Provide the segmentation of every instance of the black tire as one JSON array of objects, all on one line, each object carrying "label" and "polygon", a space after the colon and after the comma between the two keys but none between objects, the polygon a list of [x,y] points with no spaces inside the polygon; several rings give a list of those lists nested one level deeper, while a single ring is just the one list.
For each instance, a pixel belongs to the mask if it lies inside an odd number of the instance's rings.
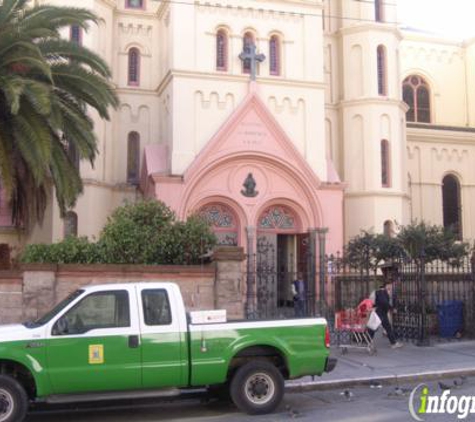
[{"label": "black tire", "polygon": [[270,413],[280,404],[284,394],[284,379],[280,371],[272,364],[266,361],[257,361],[253,362],[249,362],[239,368],[235,373],[231,381],[230,388],[231,397],[235,405],[242,411],[251,415],[258,415]]},{"label": "black tire", "polygon": [[20,422],[24,420],[28,409],[28,398],[24,389],[20,383],[15,379],[9,376],[4,375],[0,375],[0,422]]}]

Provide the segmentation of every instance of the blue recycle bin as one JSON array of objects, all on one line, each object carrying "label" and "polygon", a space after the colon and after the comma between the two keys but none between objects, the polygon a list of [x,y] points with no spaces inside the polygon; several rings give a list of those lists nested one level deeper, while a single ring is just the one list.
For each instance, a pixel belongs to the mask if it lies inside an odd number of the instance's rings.
[{"label": "blue recycle bin", "polygon": [[453,300],[451,301],[445,301],[437,305],[438,320],[439,328],[439,336],[447,338],[448,337],[454,337],[458,333],[462,333],[464,325],[463,318],[463,301]]}]

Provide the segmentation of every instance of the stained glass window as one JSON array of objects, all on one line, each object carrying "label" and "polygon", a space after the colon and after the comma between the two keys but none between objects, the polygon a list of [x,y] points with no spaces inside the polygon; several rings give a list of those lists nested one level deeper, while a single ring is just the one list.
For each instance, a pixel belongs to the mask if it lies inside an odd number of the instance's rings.
[{"label": "stained glass window", "polygon": [[222,245],[237,246],[238,244],[238,222],[232,210],[227,206],[223,204],[210,204],[200,208],[199,215],[204,219],[205,219],[212,228],[218,240],[218,244]]},{"label": "stained glass window", "polygon": [[416,75],[411,75],[406,78],[403,83],[403,100],[409,107],[406,116],[406,120],[409,122],[414,122],[431,123],[431,118],[430,93],[429,86],[425,80],[421,77]]},{"label": "stained glass window", "polygon": [[[251,51],[251,46],[252,46],[254,42],[254,38],[252,34],[252,33],[247,32],[244,36],[243,41],[243,52],[248,53],[252,52]],[[251,72],[251,60],[249,59],[244,59],[242,65],[242,72],[248,74],[252,73]]]},{"label": "stained glass window", "polygon": [[375,21],[380,22],[381,22],[384,20],[383,13],[382,4],[382,0],[375,0]]},{"label": "stained glass window", "polygon": [[143,1],[145,0],[126,0],[126,7],[129,8],[143,8]]},{"label": "stained glass window", "polygon": [[226,32],[223,30],[219,30],[216,37],[216,66],[217,70],[226,71],[227,69],[227,60],[228,62],[227,53],[227,45],[228,41]]},{"label": "stained glass window", "polygon": [[136,48],[130,48],[128,55],[128,85],[138,85],[139,83],[140,56],[140,51]]},{"label": "stained glass window", "polygon": [[80,26],[76,25],[72,25],[70,28],[70,40],[78,44],[82,44],[82,29]]},{"label": "stained glass window", "polygon": [[127,155],[127,182],[134,185],[138,184],[139,180],[140,155],[140,135],[136,132],[130,132],[128,136]]},{"label": "stained glass window", "polygon": [[280,57],[280,44],[278,36],[274,35],[270,38],[269,47],[269,56],[270,74],[278,76],[280,73],[281,60]]},{"label": "stained glass window", "polygon": [[390,164],[389,157],[390,159],[389,142],[386,140],[382,140],[381,143],[381,182],[383,187],[390,187]]},{"label": "stained glass window", "polygon": [[387,95],[387,87],[386,72],[387,74],[386,65],[386,55],[384,46],[380,45],[377,49],[377,65],[378,87],[378,95]]},{"label": "stained glass window", "polygon": [[281,206],[274,206],[265,210],[263,214],[261,214],[258,224],[259,224],[259,229],[278,229],[287,230],[296,229],[296,220],[294,214],[288,208]]}]

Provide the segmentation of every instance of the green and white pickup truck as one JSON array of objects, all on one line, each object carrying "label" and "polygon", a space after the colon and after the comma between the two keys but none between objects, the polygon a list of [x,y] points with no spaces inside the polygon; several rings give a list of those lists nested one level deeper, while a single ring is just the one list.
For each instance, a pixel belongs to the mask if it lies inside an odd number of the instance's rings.
[{"label": "green and white pickup truck", "polygon": [[284,391],[284,380],[310,375],[319,375],[334,368],[337,360],[329,357],[329,335],[326,321],[320,318],[294,319],[279,321],[254,321],[226,322],[222,311],[203,311],[187,315],[179,288],[174,283],[129,283],[88,286],[76,291],[43,317],[32,323],[0,326],[0,422],[18,422],[24,419],[30,403],[37,402],[60,403],[144,397],[169,397],[191,388],[225,385],[238,408],[250,414],[270,413],[281,401]]}]

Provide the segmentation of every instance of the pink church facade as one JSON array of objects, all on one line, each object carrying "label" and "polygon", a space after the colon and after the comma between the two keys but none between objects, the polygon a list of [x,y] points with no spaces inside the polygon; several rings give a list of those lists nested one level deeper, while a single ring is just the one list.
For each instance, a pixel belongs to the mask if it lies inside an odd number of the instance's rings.
[{"label": "pink church facade", "polygon": [[[277,236],[306,237],[315,243],[317,237],[311,233],[325,233],[325,252],[329,253],[341,250],[343,242],[343,186],[329,161],[326,182],[319,179],[259,97],[255,84],[251,81],[249,94],[208,142],[182,176],[169,175],[167,163],[168,149],[163,147],[151,146],[145,149],[144,168],[142,174],[141,186],[147,197],[159,199],[171,207],[181,220],[193,213],[199,213],[210,222],[221,244],[242,246],[249,254],[256,250],[256,244],[268,237],[276,247]],[[294,248],[296,255],[300,254],[298,245]],[[292,271],[297,270],[299,264],[295,263]]]}]

